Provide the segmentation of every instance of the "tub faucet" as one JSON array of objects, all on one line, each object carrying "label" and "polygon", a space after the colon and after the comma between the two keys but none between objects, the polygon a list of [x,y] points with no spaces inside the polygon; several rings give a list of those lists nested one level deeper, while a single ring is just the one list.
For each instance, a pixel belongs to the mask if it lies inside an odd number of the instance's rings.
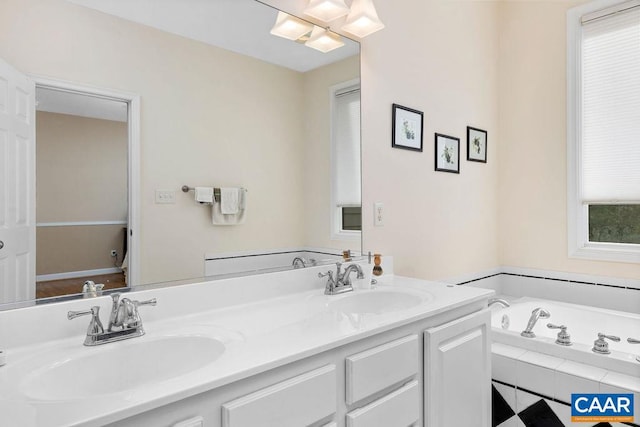
[{"label": "tub faucet", "polygon": [[488,305],[489,307],[493,305],[494,304],[499,304],[506,308],[506,307],[510,307],[510,305],[506,300],[498,298],[492,298],[488,300]]},{"label": "tub faucet", "polygon": [[525,330],[521,332],[521,336],[529,338],[535,338],[535,334],[532,330],[539,318],[545,319],[550,317],[550,312],[543,308],[539,307],[533,310],[528,322],[527,326]]}]

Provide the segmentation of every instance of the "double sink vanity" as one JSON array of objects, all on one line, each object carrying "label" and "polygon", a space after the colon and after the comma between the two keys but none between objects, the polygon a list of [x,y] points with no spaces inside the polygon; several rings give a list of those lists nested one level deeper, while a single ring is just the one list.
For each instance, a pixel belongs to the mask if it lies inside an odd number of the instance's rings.
[{"label": "double sink vanity", "polygon": [[204,283],[143,290],[126,294],[128,303],[137,310],[139,301],[156,299],[157,305],[140,308],[138,326],[147,332],[143,336],[96,345],[86,345],[88,317],[68,321],[67,312],[95,308],[108,317],[117,298],[107,296],[0,312],[0,343],[7,354],[7,365],[0,367],[0,425],[23,426],[175,426],[179,427],[334,426],[365,427],[476,425],[490,426],[490,358],[488,298],[494,291],[435,283],[390,275],[384,276],[370,289],[371,266],[363,262],[364,279],[352,278],[354,291],[325,296],[326,278],[318,277],[328,266],[211,281]]}]

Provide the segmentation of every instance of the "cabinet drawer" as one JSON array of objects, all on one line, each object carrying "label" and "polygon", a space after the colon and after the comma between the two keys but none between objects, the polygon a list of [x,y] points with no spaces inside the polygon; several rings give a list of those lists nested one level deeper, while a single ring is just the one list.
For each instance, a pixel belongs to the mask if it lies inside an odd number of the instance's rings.
[{"label": "cabinet drawer", "polygon": [[350,405],[388,387],[408,379],[419,372],[419,344],[417,335],[411,335],[348,357],[346,359],[346,402]]},{"label": "cabinet drawer", "polygon": [[406,427],[415,423],[419,420],[420,412],[420,389],[418,381],[414,380],[397,390],[363,407],[353,411],[347,415],[347,427]]},{"label": "cabinet drawer", "polygon": [[295,377],[224,404],[222,408],[222,427],[298,427],[310,425],[336,412],[336,372],[335,365],[331,364]]}]

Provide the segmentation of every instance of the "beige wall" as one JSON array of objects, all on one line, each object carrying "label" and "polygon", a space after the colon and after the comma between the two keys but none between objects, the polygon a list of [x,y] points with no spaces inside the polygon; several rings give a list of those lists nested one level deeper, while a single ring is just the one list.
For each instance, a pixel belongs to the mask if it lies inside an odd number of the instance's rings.
[{"label": "beige wall", "polygon": [[115,267],[114,260],[110,255],[110,250],[115,249],[118,253],[118,265],[122,260],[124,236],[125,230],[123,225],[101,225],[97,226],[47,227],[38,227],[36,231],[36,274],[38,275],[110,268]]},{"label": "beige wall", "polygon": [[[127,221],[127,154],[128,148],[127,123],[45,112],[37,112],[36,119],[36,222]],[[115,267],[110,253],[112,249],[116,249],[122,262],[124,225],[38,227],[36,235],[36,275]]]},{"label": "beige wall", "polygon": [[566,10],[585,1],[549,2],[505,2],[501,7],[500,78],[500,134],[501,138],[499,172],[499,214],[500,222],[499,233],[500,259],[503,265],[611,276],[637,278],[640,272],[639,264],[588,261],[567,258],[567,177],[566,136]]},{"label": "beige wall", "polygon": [[[397,273],[428,279],[435,279],[493,268],[499,263],[497,243],[497,202],[498,148],[501,143],[498,133],[498,107],[496,95],[498,84],[498,23],[497,4],[492,2],[440,1],[404,1],[401,8],[394,2],[376,1],[379,14],[384,17],[386,28],[363,41],[362,67],[363,141],[363,195],[364,249],[393,255]],[[391,103],[397,103],[424,112],[424,149],[422,153],[391,148]],[[434,131],[460,138],[460,175],[434,171]],[[466,161],[466,125],[488,130],[488,164]],[[385,222],[384,227],[373,227],[373,202],[384,202]]]},{"label": "beige wall", "polygon": [[306,148],[304,164],[305,200],[305,216],[308,225],[305,229],[306,246],[341,249],[348,249],[360,251],[361,245],[360,239],[353,241],[336,240],[331,238],[331,203],[330,199],[331,177],[331,146],[330,87],[358,78],[360,74],[360,58],[356,56],[303,74],[305,106],[304,132]]},{"label": "beige wall", "polygon": [[[299,73],[123,20],[60,0],[7,0],[0,3],[0,56],[23,72],[136,93],[141,95],[141,241],[141,277],[143,283],[202,276],[205,253],[303,245],[302,158],[302,80]],[[192,194],[184,194],[178,190],[184,185],[243,186],[249,190],[247,221],[242,227],[212,227],[208,209],[195,203]],[[176,189],[176,205],[154,204],[155,189]]]},{"label": "beige wall", "polygon": [[127,221],[127,152],[128,148],[127,123],[46,112],[36,112],[36,133],[37,137],[36,152],[36,218],[37,222],[111,221]]}]

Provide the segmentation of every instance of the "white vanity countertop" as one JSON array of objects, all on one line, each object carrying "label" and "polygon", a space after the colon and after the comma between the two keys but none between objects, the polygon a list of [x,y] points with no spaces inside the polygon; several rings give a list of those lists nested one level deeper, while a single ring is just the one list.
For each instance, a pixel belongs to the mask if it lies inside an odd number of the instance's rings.
[{"label": "white vanity countertop", "polygon": [[[374,290],[360,290],[336,296],[325,296],[320,288],[203,311],[158,319],[153,316],[145,322],[146,336],[93,347],[83,347],[84,336],[77,334],[41,344],[32,344],[7,349],[9,363],[0,369],[0,425],[33,427],[85,425],[98,426],[144,412],[352,342],[462,306],[487,299],[495,292],[490,290],[443,284],[396,276],[383,276]],[[102,393],[98,388],[107,384],[95,384],[96,394],[56,400],[24,396],[25,389],[29,386],[38,393],[46,393],[46,387],[40,386],[40,371],[75,357],[85,358],[89,361],[103,351],[126,354],[127,346],[151,343],[171,336],[188,337],[212,337],[225,344],[224,352],[214,361],[196,370],[164,381],[145,384],[120,392]],[[349,309],[349,298],[392,292],[397,288],[412,301],[413,306],[383,313],[355,313]],[[98,358],[94,369],[110,375],[127,375],[116,366],[101,366]],[[98,381],[92,378],[71,378],[63,388],[72,393],[76,382],[85,384]],[[159,306],[169,302],[162,299],[164,289],[144,292],[144,296],[157,297]],[[148,365],[166,363],[150,355]],[[145,308],[141,309],[142,317],[156,308]],[[387,299],[373,296],[373,303]],[[342,305],[342,311],[330,308]],[[83,319],[81,330],[87,329]],[[217,283],[212,281],[210,291]]]}]

